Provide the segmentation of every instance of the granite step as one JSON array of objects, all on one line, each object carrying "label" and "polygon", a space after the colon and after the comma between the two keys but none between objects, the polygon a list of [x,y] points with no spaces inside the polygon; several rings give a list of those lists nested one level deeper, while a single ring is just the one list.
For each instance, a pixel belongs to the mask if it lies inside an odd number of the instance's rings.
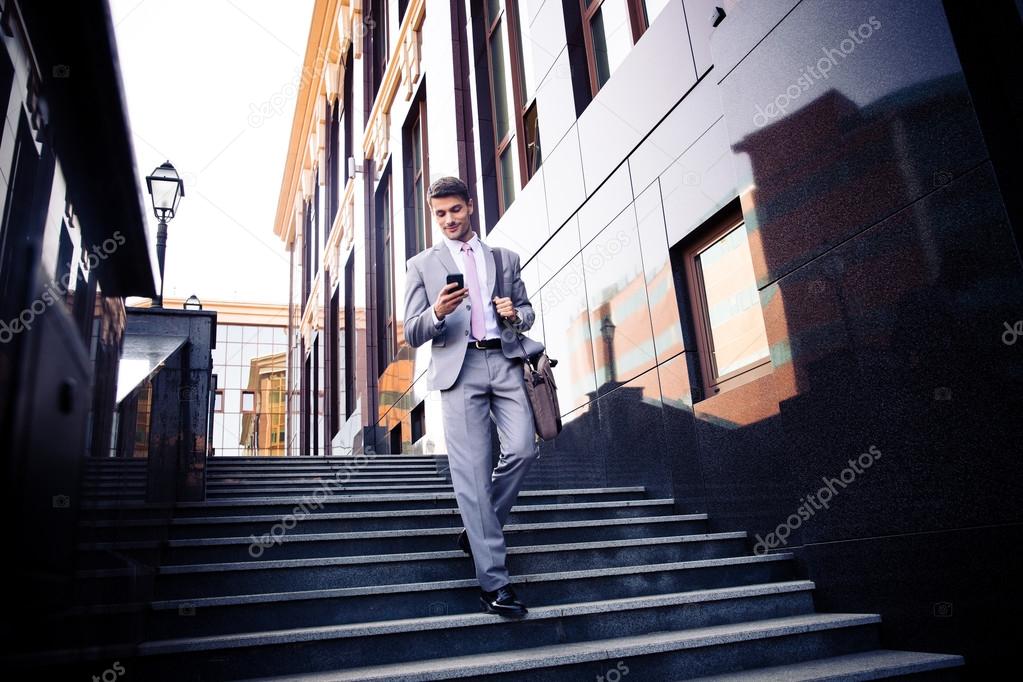
[{"label": "granite step", "polygon": [[380,474],[436,474],[438,467],[430,465],[405,466],[397,465],[392,466],[374,465],[352,469],[341,467],[315,467],[305,468],[287,467],[281,470],[273,469],[255,472],[248,470],[231,469],[223,468],[207,470],[207,481],[227,478],[240,478],[253,481],[286,479],[300,477],[334,477],[347,472],[350,476]]},{"label": "granite step", "polygon": [[324,476],[297,477],[268,480],[251,480],[244,478],[229,478],[207,481],[207,492],[228,489],[250,490],[267,489],[272,492],[287,491],[296,488],[318,489],[323,483],[338,483],[344,485],[377,483],[382,485],[420,483],[449,483],[442,476],[412,473],[408,474],[368,475],[356,475],[336,477],[332,475]]},{"label": "granite step", "polygon": [[[307,559],[260,559],[242,562],[160,566],[155,576],[154,596],[158,599],[187,598],[260,593],[268,591],[290,591],[470,578],[475,575],[472,562],[461,550],[385,554]],[[718,558],[748,555],[746,533],[737,532],[621,540],[508,547],[507,561],[510,574],[550,572]],[[77,571],[83,600],[102,593],[109,597],[112,586],[133,575],[132,569],[97,569]]]},{"label": "granite step", "polygon": [[[169,565],[249,561],[259,558],[287,559],[411,552],[427,552],[449,550],[456,548],[455,539],[462,526],[368,531],[292,534],[283,524],[265,526],[250,536],[211,538],[101,542],[83,542],[78,545],[81,568],[107,567],[106,557],[125,553],[140,558],[158,556],[162,548],[162,561]],[[681,515],[657,517],[637,517],[614,520],[603,519],[583,522],[556,522],[525,524],[505,524],[507,546],[640,538],[706,532],[706,522]]]},{"label": "granite step", "polygon": [[[259,629],[280,629],[479,612],[479,586],[474,577],[454,580],[303,591],[252,594],[193,599],[174,599],[151,602],[147,633],[155,638],[228,634]],[[530,607],[558,604],[570,597],[574,601],[589,601],[774,583],[796,585],[811,585],[806,581],[793,580],[792,555],[780,554],[767,557],[735,557],[719,559],[519,575],[511,577],[516,590]]]},{"label": "granite step", "polygon": [[776,666],[724,675],[717,675],[698,678],[692,682],[808,682],[812,681],[845,682],[891,678],[920,680],[959,679],[942,673],[956,673],[955,669],[965,664],[963,656],[879,649],[873,651],[837,656],[788,665]]},{"label": "granite step", "polygon": [[[452,506],[444,509],[408,509],[353,512],[324,512],[304,514],[275,514],[173,518],[169,522],[159,519],[101,519],[83,520],[80,524],[82,534],[94,541],[201,538],[206,537],[247,537],[252,534],[261,535],[276,524],[286,520],[290,526],[292,515],[296,520],[288,534],[347,532],[447,527],[461,523],[458,509]],[[541,504],[518,504],[512,507],[507,524],[549,522],[574,522],[669,515],[675,506],[672,498]],[[706,521],[707,514],[686,515],[695,520]]]},{"label": "granite step", "polygon": [[[380,493],[369,494],[364,491],[356,494],[306,496],[293,494],[243,499],[218,499],[201,502],[183,502],[172,505],[144,503],[84,502],[82,507],[85,519],[111,517],[120,520],[135,518],[165,518],[172,514],[178,519],[205,516],[237,516],[239,511],[245,511],[246,515],[285,514],[293,513],[302,506],[311,514],[321,513],[418,509],[455,508],[455,500],[453,491],[433,492]],[[641,486],[540,490],[522,490],[516,500],[521,505],[603,501],[627,501],[643,497],[645,489]]]},{"label": "granite step", "polygon": [[432,483],[381,483],[350,481],[339,486],[331,483],[292,488],[272,487],[245,488],[241,487],[207,487],[207,500],[230,499],[248,500],[265,496],[283,496],[287,495],[310,496],[322,494],[325,490],[335,494],[343,495],[354,491],[366,493],[375,492],[438,492],[452,490],[452,485],[443,480]]},{"label": "granite step", "polygon": [[[744,621],[737,603],[722,600],[695,605],[689,593],[538,607],[518,623],[483,613],[202,638],[145,642],[139,647],[146,679],[167,680],[189,675],[198,679],[243,679],[247,677],[303,673],[329,673],[313,680],[409,680],[466,677],[535,680],[596,679],[603,666],[624,662],[635,680],[661,680],[775,664],[780,661],[798,662],[877,649],[879,616],[872,614],[771,613],[777,604],[766,605],[764,618]],[[553,641],[554,645],[528,646]]]},{"label": "granite step", "polygon": [[243,456],[220,456],[208,458],[208,467],[239,465],[250,466],[277,465],[298,465],[314,463],[339,464],[364,464],[368,462],[381,462],[418,463],[443,461],[447,460],[447,454],[441,453],[429,455],[403,455],[383,454],[360,456],[345,455],[325,457]]}]

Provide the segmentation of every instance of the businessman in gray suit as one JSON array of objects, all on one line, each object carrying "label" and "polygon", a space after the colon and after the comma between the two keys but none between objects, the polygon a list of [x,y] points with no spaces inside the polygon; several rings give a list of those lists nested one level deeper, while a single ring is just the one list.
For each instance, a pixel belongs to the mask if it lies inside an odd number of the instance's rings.
[{"label": "businessman in gray suit", "polygon": [[[538,454],[532,410],[525,392],[522,368],[523,349],[506,324],[522,332],[530,329],[535,317],[520,275],[519,255],[501,248],[502,272],[497,273],[492,248],[483,243],[472,229],[470,217],[474,209],[466,184],[458,178],[446,177],[434,181],[427,192],[432,214],[444,240],[407,261],[404,325],[404,337],[413,348],[431,342],[431,358],[427,373],[427,390],[440,390],[443,421],[454,493],[465,530],[457,538],[458,547],[473,558],[484,611],[516,619],[528,613],[510,585],[503,527],[527,471]],[[502,450],[496,469],[492,465],[490,423],[491,414],[497,428]],[[527,355],[543,349],[541,344],[523,336]],[[463,274],[464,286],[445,282],[449,274]],[[502,298],[495,295],[497,277],[501,277]]]}]

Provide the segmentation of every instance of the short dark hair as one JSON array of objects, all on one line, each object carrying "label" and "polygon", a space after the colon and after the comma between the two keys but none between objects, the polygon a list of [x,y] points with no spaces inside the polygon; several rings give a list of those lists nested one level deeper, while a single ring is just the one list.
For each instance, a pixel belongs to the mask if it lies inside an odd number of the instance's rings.
[{"label": "short dark hair", "polygon": [[459,178],[451,176],[446,176],[438,179],[433,182],[428,189],[427,198],[431,199],[436,197],[455,196],[461,197],[467,205],[470,199],[469,192],[466,183]]}]

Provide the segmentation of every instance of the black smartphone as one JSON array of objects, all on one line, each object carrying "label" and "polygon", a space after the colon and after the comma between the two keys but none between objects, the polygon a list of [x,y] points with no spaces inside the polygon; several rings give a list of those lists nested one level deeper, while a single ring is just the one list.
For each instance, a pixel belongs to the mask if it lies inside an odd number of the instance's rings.
[{"label": "black smartphone", "polygon": [[449,284],[453,282],[458,284],[455,290],[458,290],[464,288],[464,278],[463,274],[459,273],[460,274],[448,274],[446,278],[446,284]]}]

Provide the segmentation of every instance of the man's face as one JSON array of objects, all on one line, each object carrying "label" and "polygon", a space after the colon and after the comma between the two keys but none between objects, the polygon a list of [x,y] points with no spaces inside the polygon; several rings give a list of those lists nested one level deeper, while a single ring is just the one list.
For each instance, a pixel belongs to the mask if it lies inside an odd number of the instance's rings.
[{"label": "man's face", "polygon": [[473,237],[470,217],[473,212],[473,203],[470,198],[467,204],[458,196],[444,196],[429,199],[434,220],[444,235],[452,240],[467,241]]}]

